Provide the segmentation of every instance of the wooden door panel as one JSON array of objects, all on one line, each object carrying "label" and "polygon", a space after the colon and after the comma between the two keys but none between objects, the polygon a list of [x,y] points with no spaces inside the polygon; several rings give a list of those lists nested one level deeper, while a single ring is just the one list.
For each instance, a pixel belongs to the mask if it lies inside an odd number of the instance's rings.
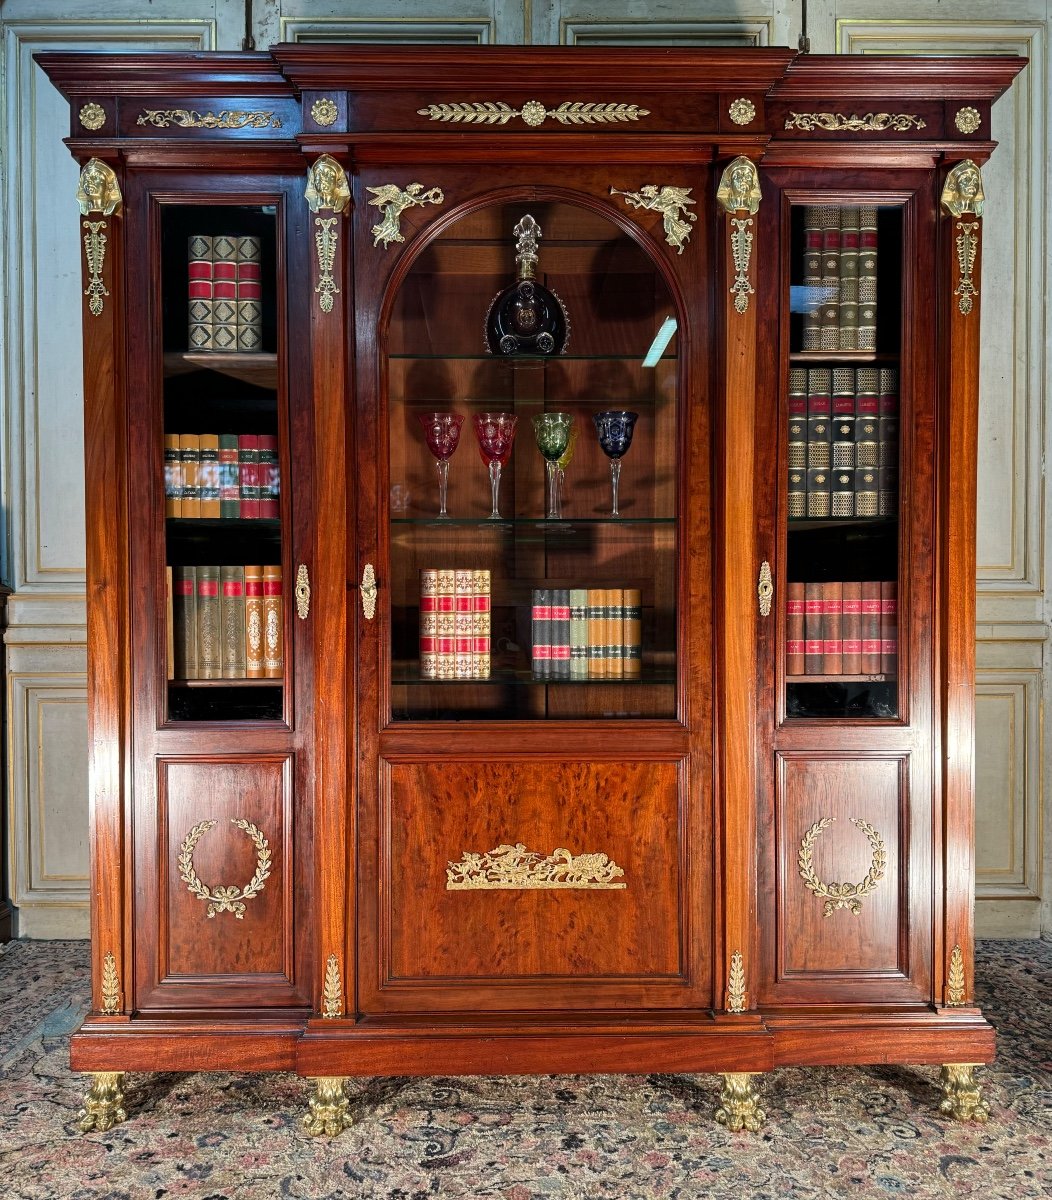
[{"label": "wooden door panel", "polygon": [[[682,795],[685,770],[680,762],[519,762],[387,763],[382,771],[381,986],[375,1002],[379,1008],[472,1006],[484,991],[491,1006],[605,1006],[616,1003],[645,1004],[671,989],[683,1004],[690,988],[695,947],[688,947],[684,905],[689,892]],[[696,913],[694,939],[705,938],[709,924]]]},{"label": "wooden door panel", "polygon": [[897,999],[919,999],[910,943],[910,755],[903,753],[856,756],[799,752],[778,755],[776,765],[777,908],[773,984],[769,992],[770,1001],[827,1002],[849,998],[859,1003]]},{"label": "wooden door panel", "polygon": [[140,1001],[141,1006],[209,1004],[288,1004],[303,999],[293,992],[294,968],[292,853],[292,755],[276,754],[268,756],[213,759],[163,758],[157,761],[159,895],[162,899],[158,916],[158,983]]}]

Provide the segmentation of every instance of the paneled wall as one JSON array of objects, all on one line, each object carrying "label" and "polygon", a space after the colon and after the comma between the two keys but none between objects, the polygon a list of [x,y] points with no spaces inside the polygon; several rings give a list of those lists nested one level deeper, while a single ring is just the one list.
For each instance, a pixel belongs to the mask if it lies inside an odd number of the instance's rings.
[{"label": "paneled wall", "polygon": [[[68,126],[64,103],[31,61],[36,49],[239,49],[245,34],[244,5],[237,0],[103,0],[7,0],[0,12],[4,59],[2,263],[6,300],[0,356],[3,522],[0,532],[3,580],[12,586],[7,643],[9,869],[22,936],[78,936],[86,934],[87,815],[81,407],[77,230],[73,202],[77,170],[61,142]],[[1052,881],[1052,807],[1045,795],[1050,763],[1044,699],[1049,693],[1049,499],[1043,479],[1050,434],[1045,415],[1050,379],[1044,313],[1049,299],[1047,169],[1049,158],[1047,46],[1051,0],[1007,0],[995,10],[979,0],[883,0],[808,0],[810,47],[818,53],[999,53],[1027,55],[1031,65],[993,112],[993,132],[1002,145],[985,173],[983,350],[978,551],[977,929],[980,935],[1030,935],[1052,927],[1052,906],[1041,880]],[[770,0],[356,0],[256,0],[253,35],[260,48],[280,40],[429,41],[479,43],[797,45],[802,4]]]}]

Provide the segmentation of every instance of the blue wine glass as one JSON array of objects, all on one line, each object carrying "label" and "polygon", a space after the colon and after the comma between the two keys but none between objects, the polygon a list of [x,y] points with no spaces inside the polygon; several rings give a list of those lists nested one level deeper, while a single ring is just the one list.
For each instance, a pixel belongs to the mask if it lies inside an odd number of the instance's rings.
[{"label": "blue wine glass", "polygon": [[610,460],[612,491],[612,517],[618,517],[618,493],[621,459],[630,447],[638,414],[634,412],[618,410],[608,410],[592,415],[598,436],[600,447]]}]

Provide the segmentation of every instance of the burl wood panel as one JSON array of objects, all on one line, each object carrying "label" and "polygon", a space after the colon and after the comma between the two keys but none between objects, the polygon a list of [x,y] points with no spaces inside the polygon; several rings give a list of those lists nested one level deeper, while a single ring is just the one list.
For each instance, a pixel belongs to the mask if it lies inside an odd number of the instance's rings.
[{"label": "burl wood panel", "polygon": [[[677,763],[519,763],[402,764],[391,766],[386,881],[390,976],[396,979],[516,980],[526,977],[670,977],[682,971],[679,901],[682,878]],[[602,852],[624,869],[624,890],[447,890],[446,866],[468,853],[485,854],[500,845],[520,843],[542,855],[564,847],[574,854]]]},{"label": "burl wood panel", "polygon": [[[160,764],[159,789],[166,882],[161,894],[166,897],[167,921],[163,921],[162,940],[167,939],[167,976],[186,976],[267,974],[289,978],[293,975],[287,843],[291,835],[291,758],[276,758],[214,762],[169,760]],[[208,902],[193,895],[180,875],[179,848],[191,829],[204,820],[217,822],[199,840],[191,858],[198,879],[214,892],[219,886],[245,887],[257,871],[258,852],[248,833],[231,823],[242,818],[258,828],[269,846],[272,867],[259,892],[245,901],[241,918],[229,911],[207,916]]]},{"label": "burl wood panel", "polygon": [[[901,796],[902,759],[895,757],[858,759],[784,756],[781,760],[777,819],[780,848],[780,901],[779,974],[784,978],[821,974],[901,975],[905,934],[900,910]],[[824,915],[826,902],[808,888],[798,866],[801,844],[812,824],[828,817],[836,820],[816,837],[811,852],[814,873],[822,884],[860,884],[872,867],[875,847],[851,819],[860,819],[873,827],[885,847],[886,866],[873,891],[861,898],[858,914],[845,907]]]}]

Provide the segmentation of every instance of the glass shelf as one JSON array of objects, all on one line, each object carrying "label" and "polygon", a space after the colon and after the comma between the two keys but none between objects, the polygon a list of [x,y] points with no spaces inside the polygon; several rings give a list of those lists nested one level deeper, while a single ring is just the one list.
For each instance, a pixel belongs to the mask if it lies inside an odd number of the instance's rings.
[{"label": "glass shelf", "polygon": [[818,364],[822,362],[863,363],[898,363],[900,356],[896,353],[852,350],[836,351],[813,350],[815,351],[794,351],[789,354],[789,362],[794,363],[807,363]]},{"label": "glass shelf", "polygon": [[[393,353],[387,356],[392,361],[457,361],[490,363],[514,366],[542,367],[551,363],[570,362],[632,362],[642,365],[642,356],[638,354],[579,354],[503,356],[480,352],[473,354],[439,353]],[[664,355],[656,362],[665,363],[678,361],[676,355]],[[213,357],[205,355],[196,357]]]},{"label": "glass shelf", "polygon": [[643,685],[670,685],[676,682],[676,673],[672,670],[645,672],[639,677],[592,678],[580,679],[543,679],[533,676],[532,672],[507,669],[494,669],[489,677],[472,679],[440,679],[420,676],[418,668],[400,667],[396,665],[392,669],[392,685],[416,685],[450,687],[499,686],[569,687],[608,686],[612,685],[637,687]]},{"label": "glass shelf", "polygon": [[414,527],[422,527],[437,530],[463,527],[481,529],[534,529],[571,534],[578,526],[616,528],[634,526],[669,526],[677,524],[675,517],[620,518],[607,517],[585,518],[546,518],[522,517],[494,519],[490,518],[441,518],[393,517],[390,524]]},{"label": "glass shelf", "polygon": [[224,678],[220,679],[168,679],[169,686],[173,688],[227,688],[231,687],[242,688],[257,688],[264,687],[279,688],[283,686],[283,680],[279,678]]}]

